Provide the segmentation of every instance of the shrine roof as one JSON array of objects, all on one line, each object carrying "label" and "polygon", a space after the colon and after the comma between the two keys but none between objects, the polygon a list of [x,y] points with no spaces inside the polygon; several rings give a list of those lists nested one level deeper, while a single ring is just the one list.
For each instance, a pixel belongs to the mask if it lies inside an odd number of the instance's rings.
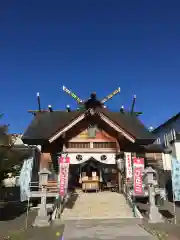
[{"label": "shrine roof", "polygon": [[147,151],[145,152],[158,153],[166,153],[168,154],[172,152],[172,150],[168,148],[164,148],[164,146],[160,144],[150,144],[146,146],[143,146],[143,148]]},{"label": "shrine roof", "polygon": [[[67,126],[86,111],[73,111],[69,112],[63,111],[55,111],[53,112],[41,112],[37,113],[30,124],[27,129],[23,134],[22,139],[24,143],[28,143],[34,141],[34,144],[38,144],[40,140],[47,140],[55,134],[62,129]],[[116,124],[120,126],[123,130],[132,135],[135,139],[142,140],[150,140],[151,143],[155,140],[154,137],[144,125],[138,118],[136,115],[132,115],[128,112],[113,112],[106,109],[101,108],[96,110],[96,111],[101,113],[105,115],[109,119]]]},{"label": "shrine roof", "polygon": [[59,130],[66,126],[67,125],[82,113],[83,112],[75,111],[68,112],[64,111],[56,111],[52,112],[40,112],[36,114],[28,127],[24,133],[22,137],[22,139],[24,143],[28,142],[28,140],[47,140],[54,134]]},{"label": "shrine roof", "polygon": [[170,118],[162,124],[158,126],[158,127],[153,130],[153,133],[156,134],[163,130],[164,128],[169,126],[175,122],[180,118],[180,112],[178,112],[178,113]]},{"label": "shrine roof", "polygon": [[115,123],[122,127],[122,128],[133,136],[138,139],[154,139],[154,137],[153,135],[140,120],[135,114],[131,114],[130,112],[123,112],[125,113],[119,112],[112,112],[105,109],[100,110]]}]

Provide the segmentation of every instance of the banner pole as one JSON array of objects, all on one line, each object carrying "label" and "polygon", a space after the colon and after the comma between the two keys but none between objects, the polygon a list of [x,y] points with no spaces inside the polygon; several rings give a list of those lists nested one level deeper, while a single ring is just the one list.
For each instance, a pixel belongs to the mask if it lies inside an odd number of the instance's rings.
[{"label": "banner pole", "polygon": [[175,191],[173,181],[174,170],[173,169],[173,165],[172,156],[171,158],[171,167],[172,171],[171,169],[171,175],[172,189],[173,202],[173,206],[174,220],[174,224],[176,224],[177,223],[176,210],[175,196],[175,192],[173,191]]},{"label": "banner pole", "polygon": [[134,180],[135,182],[134,171],[135,166],[134,162],[134,158],[136,157],[133,157],[132,160],[132,172],[133,186],[133,199],[132,197],[133,203],[133,211],[134,217],[136,217],[135,208],[136,207],[135,200],[136,200],[135,193],[135,184]]},{"label": "banner pole", "polygon": [[174,224],[178,223],[177,222],[176,211],[176,206],[174,198],[174,193],[173,195],[173,205],[174,219]]},{"label": "banner pole", "polygon": [[133,186],[133,195],[132,199],[133,203],[133,211],[134,217],[136,217],[135,210],[135,195],[134,182],[134,159],[132,162],[132,172]]},{"label": "banner pole", "polygon": [[28,221],[29,211],[30,199],[28,195],[28,199],[27,204],[28,202],[27,207],[26,215],[25,226],[26,231],[28,227]]}]

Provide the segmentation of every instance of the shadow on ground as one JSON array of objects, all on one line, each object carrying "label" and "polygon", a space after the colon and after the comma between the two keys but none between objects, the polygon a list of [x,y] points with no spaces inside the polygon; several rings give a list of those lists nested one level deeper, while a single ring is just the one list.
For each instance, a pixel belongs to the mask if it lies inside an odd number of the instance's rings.
[{"label": "shadow on ground", "polygon": [[78,194],[77,193],[73,193],[70,197],[66,203],[64,208],[71,209],[72,209],[78,197]]},{"label": "shadow on ground", "polygon": [[[164,208],[164,206],[160,206],[159,208],[159,212],[160,212],[162,216],[168,220],[172,220],[174,217],[173,213],[169,210]],[[149,206],[148,204],[138,203],[137,202],[137,207],[138,209],[144,217],[147,217],[148,213]]]},{"label": "shadow on ground", "polygon": [[1,205],[0,212],[0,221],[7,221],[12,220],[20,216],[26,212],[27,210],[27,205],[23,203],[19,202],[11,202],[3,204],[3,208]]},{"label": "shadow on ground", "polygon": [[4,187],[0,188],[0,221],[7,221],[12,220],[18,217],[22,214],[26,212],[26,210],[27,204],[20,201],[20,188],[18,187],[13,187],[3,188]]},{"label": "shadow on ground", "polygon": [[164,210],[166,209],[162,210],[160,209],[159,211],[163,217],[169,220],[174,218],[174,215],[168,210]]},{"label": "shadow on ground", "polygon": [[27,215],[26,213],[22,214],[18,217],[14,218],[13,220],[1,221],[0,222],[0,240],[2,239],[4,240],[9,236],[13,235],[13,236],[12,240],[16,240],[27,239],[25,238],[21,238],[18,236],[22,236],[24,233],[26,226],[26,222],[27,224],[28,229],[31,229],[31,226],[34,221],[35,218],[37,214],[37,211],[35,210],[31,210],[28,215],[28,219],[27,220]]}]

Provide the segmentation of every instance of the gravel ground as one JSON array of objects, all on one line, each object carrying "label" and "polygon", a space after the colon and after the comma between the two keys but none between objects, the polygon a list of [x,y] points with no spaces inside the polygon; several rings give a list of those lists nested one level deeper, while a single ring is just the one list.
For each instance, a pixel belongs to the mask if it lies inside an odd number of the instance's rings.
[{"label": "gravel ground", "polygon": [[[12,234],[22,234],[24,231],[26,227],[26,218],[27,214],[26,211],[26,207],[25,205],[15,202],[10,204],[11,203],[6,204],[3,208],[0,208],[0,240],[3,239],[8,238],[6,237]],[[28,223],[27,221],[28,228],[30,227],[37,213],[35,212],[37,211],[30,211],[28,217]]]},{"label": "gravel ground", "polygon": [[152,234],[152,235],[157,236],[158,239],[167,240],[179,240],[180,238],[180,225],[176,225],[168,223],[162,223],[150,224],[145,221],[144,222],[141,226],[147,231]]}]

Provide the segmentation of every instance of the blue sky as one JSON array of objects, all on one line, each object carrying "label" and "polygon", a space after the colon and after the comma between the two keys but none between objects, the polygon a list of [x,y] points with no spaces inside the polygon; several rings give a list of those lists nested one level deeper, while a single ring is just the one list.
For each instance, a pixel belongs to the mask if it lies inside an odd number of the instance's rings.
[{"label": "blue sky", "polygon": [[90,92],[96,91],[99,99],[121,86],[121,93],[108,102],[108,107],[113,110],[119,110],[122,104],[126,109],[130,109],[133,94],[137,94],[136,110],[145,112],[140,119],[148,126],[157,126],[179,111],[180,99],[180,16],[180,1],[140,1],[136,0],[126,1],[115,0],[111,1],[90,0],[43,1],[39,0],[23,1],[0,1],[0,93],[1,111],[5,114],[1,122],[10,124],[10,132],[23,132],[33,117],[26,111],[37,108],[36,97],[36,92],[40,92],[43,107],[46,108],[51,103],[54,109],[65,109],[65,105],[70,104],[74,109],[77,103],[62,91],[62,84],[71,89],[84,99],[88,97]]}]

